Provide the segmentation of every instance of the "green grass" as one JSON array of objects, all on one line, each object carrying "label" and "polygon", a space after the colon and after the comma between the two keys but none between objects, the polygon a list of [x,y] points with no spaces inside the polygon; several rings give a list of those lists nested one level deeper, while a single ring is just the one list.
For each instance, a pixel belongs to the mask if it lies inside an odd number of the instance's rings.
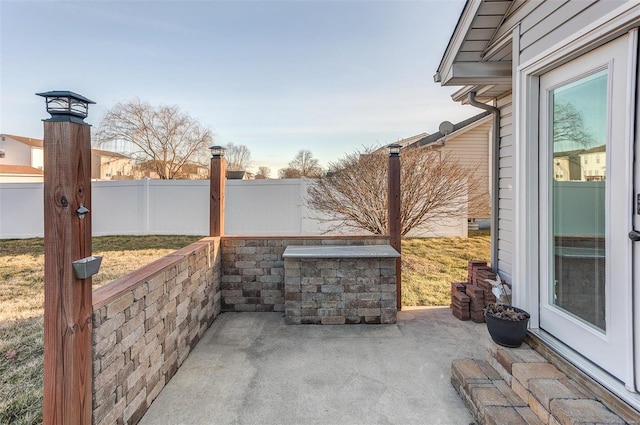
[{"label": "green grass", "polygon": [[402,242],[402,301],[404,306],[448,306],[450,302],[450,282],[455,281],[466,281],[467,273],[467,264],[469,260],[485,260],[489,263],[490,255],[490,236],[489,231],[469,231],[470,238],[449,238],[407,239]]},{"label": "green grass", "polygon": [[42,317],[4,322],[0,323],[0,424],[38,424],[42,422],[43,351],[43,326]]},{"label": "green grass", "polygon": [[[43,347],[43,341],[44,259],[42,238],[21,240],[4,240],[0,242],[0,425],[26,425],[42,423]],[[107,283],[175,250],[190,244],[201,238],[188,236],[110,236],[93,238],[93,254],[103,256],[101,271],[93,279],[94,287]]]},{"label": "green grass", "polygon": [[[24,240],[3,240],[0,244],[0,424],[38,424],[42,422],[43,338],[43,239],[28,239]],[[487,231],[470,232],[470,238],[448,238],[410,239],[402,241],[403,267],[403,306],[421,305],[440,306],[450,304],[450,282],[465,280],[468,259],[489,259],[490,236]],[[93,238],[93,254],[103,256],[101,271],[93,279],[94,287],[107,283],[175,250],[195,242],[200,237],[180,236],[111,236]]]}]

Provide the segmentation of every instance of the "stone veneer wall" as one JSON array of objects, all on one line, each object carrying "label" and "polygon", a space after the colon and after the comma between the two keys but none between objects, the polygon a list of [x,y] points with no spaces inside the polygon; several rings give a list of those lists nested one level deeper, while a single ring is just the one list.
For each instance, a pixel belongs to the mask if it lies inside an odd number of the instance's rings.
[{"label": "stone veneer wall", "polygon": [[285,258],[285,320],[287,324],[326,324],[330,325],[367,323],[382,324],[396,323],[397,310],[396,303],[396,281],[395,258]]},{"label": "stone veneer wall", "polygon": [[389,236],[283,236],[277,237],[267,236],[263,237],[255,236],[224,236],[221,241],[222,261],[221,287],[222,291],[222,311],[285,311],[284,280],[284,262],[282,255],[288,245],[344,245],[348,246],[365,245],[389,245]]},{"label": "stone veneer wall", "polygon": [[205,238],[96,290],[93,295],[93,421],[95,425],[107,424],[136,424],[153,401],[172,377],[221,310],[220,275],[220,238]]}]

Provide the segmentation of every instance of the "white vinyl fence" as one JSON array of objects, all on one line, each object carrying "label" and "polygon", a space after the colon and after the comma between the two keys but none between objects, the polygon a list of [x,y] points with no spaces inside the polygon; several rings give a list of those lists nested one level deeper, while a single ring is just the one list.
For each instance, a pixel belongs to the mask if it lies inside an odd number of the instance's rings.
[{"label": "white vinyl fence", "polygon": [[[129,181],[101,181],[92,183],[92,223],[94,236],[167,234],[186,235],[209,235],[209,182],[181,180],[147,180]],[[307,207],[305,203],[307,188],[311,181],[304,179],[226,180],[225,221],[225,235],[303,235],[324,234],[330,226],[317,219],[318,214]],[[1,183],[0,188],[0,239],[42,237],[44,233],[43,202],[43,183]],[[417,230],[409,236],[423,237],[430,236],[467,236],[466,216],[456,220],[448,220],[429,232]]]}]

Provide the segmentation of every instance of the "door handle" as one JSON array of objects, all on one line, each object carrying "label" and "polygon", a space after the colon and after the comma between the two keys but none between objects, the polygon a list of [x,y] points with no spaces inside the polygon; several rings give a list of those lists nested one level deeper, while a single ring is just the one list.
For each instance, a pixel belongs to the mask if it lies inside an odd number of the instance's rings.
[{"label": "door handle", "polygon": [[636,242],[640,241],[640,232],[635,230],[631,230],[633,231],[630,231],[628,236],[632,241]]}]

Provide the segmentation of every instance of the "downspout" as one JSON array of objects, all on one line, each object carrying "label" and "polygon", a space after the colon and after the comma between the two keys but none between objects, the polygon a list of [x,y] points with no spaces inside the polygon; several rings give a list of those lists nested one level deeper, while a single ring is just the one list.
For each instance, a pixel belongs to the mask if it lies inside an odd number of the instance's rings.
[{"label": "downspout", "polygon": [[493,154],[491,164],[492,179],[491,210],[492,214],[491,225],[491,257],[490,261],[492,269],[497,273],[498,271],[498,244],[499,200],[499,159],[500,137],[500,110],[496,107],[475,100],[476,92],[470,92],[468,96],[468,104],[493,113],[492,137],[493,135],[492,146]]}]

